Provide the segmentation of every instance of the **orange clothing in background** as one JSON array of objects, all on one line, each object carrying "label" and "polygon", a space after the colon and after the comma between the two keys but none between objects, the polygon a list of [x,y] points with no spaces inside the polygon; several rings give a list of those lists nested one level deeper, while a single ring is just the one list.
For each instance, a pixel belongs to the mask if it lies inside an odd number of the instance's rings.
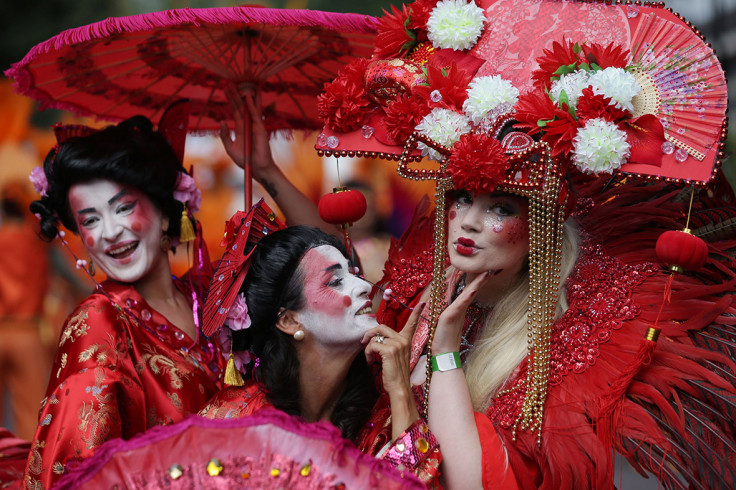
[{"label": "orange clothing in background", "polygon": [[[47,244],[38,238],[31,224],[6,220],[0,228],[0,306],[0,394],[6,389],[9,393],[13,427],[19,438],[30,439],[33,435],[37,422],[37,414],[48,377],[49,358],[40,338],[38,327],[43,308],[43,303],[48,284],[49,269]],[[0,421],[2,418],[2,405],[0,405]]]}]

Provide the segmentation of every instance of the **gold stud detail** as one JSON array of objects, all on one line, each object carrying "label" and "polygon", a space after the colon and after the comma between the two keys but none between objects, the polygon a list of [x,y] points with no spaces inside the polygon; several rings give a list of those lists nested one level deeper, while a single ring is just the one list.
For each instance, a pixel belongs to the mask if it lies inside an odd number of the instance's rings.
[{"label": "gold stud detail", "polygon": [[219,459],[211,459],[207,465],[207,472],[211,477],[219,476],[224,469]]}]

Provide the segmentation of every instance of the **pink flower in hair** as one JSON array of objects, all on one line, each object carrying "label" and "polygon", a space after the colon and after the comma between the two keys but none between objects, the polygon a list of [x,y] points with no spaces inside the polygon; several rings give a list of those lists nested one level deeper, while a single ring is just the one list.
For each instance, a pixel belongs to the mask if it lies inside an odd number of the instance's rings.
[{"label": "pink flower in hair", "polygon": [[41,196],[46,197],[48,192],[49,186],[47,178],[43,168],[39,166],[33,168],[30,174],[29,179],[33,185],[36,192],[40,194]]},{"label": "pink flower in hair", "polygon": [[195,180],[189,175],[184,172],[180,172],[178,178],[177,185],[174,191],[174,199],[183,203],[187,203],[188,209],[193,213],[199,211],[201,203],[201,191],[197,188]]},{"label": "pink flower in hair", "polygon": [[232,331],[236,331],[246,329],[251,326],[251,321],[248,314],[248,310],[244,294],[239,292],[232,306],[229,311],[225,323]]}]

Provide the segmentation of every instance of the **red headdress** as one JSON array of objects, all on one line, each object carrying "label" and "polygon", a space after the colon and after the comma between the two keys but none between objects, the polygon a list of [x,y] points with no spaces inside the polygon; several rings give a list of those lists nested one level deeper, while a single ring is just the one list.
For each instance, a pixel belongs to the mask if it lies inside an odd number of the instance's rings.
[{"label": "red headdress", "polygon": [[[443,208],[445,192],[455,186],[478,192],[505,191],[529,198],[530,237],[529,362],[521,410],[512,425],[541,433],[550,366],[550,332],[559,295],[563,222],[576,202],[568,188],[571,175],[590,174],[705,186],[716,173],[723,155],[727,93],[724,73],[713,51],[694,28],[660,4],[609,2],[562,2],[543,0],[479,0],[465,2],[419,1],[385,16],[375,53],[396,58],[355,62],[349,76],[353,83],[358,79],[354,69],[365,66],[363,108],[350,113],[350,130],[332,125],[342,92],[331,91],[330,105],[321,105],[326,124],[315,145],[320,155],[363,156],[398,161],[398,174],[413,180],[437,180],[436,205]],[[443,213],[436,213],[429,327],[436,324],[444,297],[446,230]],[[462,28],[453,25],[452,18],[462,19]],[[425,155],[439,164],[423,163]]]}]

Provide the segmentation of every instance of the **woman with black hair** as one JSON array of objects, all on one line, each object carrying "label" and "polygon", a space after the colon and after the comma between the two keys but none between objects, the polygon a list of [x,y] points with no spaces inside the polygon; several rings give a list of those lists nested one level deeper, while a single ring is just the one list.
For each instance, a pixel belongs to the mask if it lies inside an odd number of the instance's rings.
[{"label": "woman with black hair", "polygon": [[[247,416],[264,407],[271,406],[311,422],[327,420],[340,429],[344,437],[358,443],[363,451],[375,453],[383,449],[382,456],[409,469],[414,469],[425,482],[434,478],[439,462],[439,453],[435,440],[419,416],[409,382],[409,348],[419,309],[401,333],[377,323],[371,311],[370,285],[355,274],[342,243],[335,237],[312,227],[296,226],[274,232],[259,241],[240,291],[225,323],[225,336],[232,336],[232,349],[235,353],[247,351],[253,367],[244,369],[248,375],[245,386],[231,386],[218,393],[200,413],[208,418],[234,418]],[[379,358],[381,362],[382,396],[376,389],[369,364]],[[386,409],[390,404],[390,418],[386,419]]]},{"label": "woman with black hair", "polygon": [[129,438],[153,426],[172,423],[201,408],[219,387],[223,363],[218,348],[197,334],[197,321],[203,266],[197,267],[186,279],[172,279],[168,255],[174,241],[185,240],[181,226],[190,225],[189,214],[198,208],[199,194],[176,153],[162,132],[155,131],[150,121],[139,115],[99,131],[76,127],[56,131],[60,144],[48,154],[42,170],[35,170],[31,178],[42,197],[30,206],[41,219],[41,236],[48,240],[63,238],[59,222],[80,236],[91,259],[77,261],[94,275],[95,264],[108,278],[71,314],[64,325],[23,482],[29,488],[48,488],[64,473],[68,462],[88,457],[105,441],[116,437]]}]

